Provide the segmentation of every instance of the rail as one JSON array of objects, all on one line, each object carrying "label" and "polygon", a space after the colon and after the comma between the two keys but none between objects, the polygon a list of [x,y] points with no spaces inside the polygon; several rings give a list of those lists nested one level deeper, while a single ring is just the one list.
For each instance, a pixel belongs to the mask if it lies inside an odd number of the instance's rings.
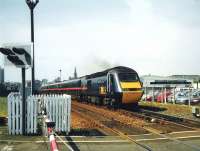
[{"label": "rail", "polygon": [[[127,135],[123,134],[124,133],[116,129],[112,128],[109,127],[97,120],[92,120],[94,123],[100,127],[110,131],[116,134],[122,138],[130,141],[131,142],[132,142],[145,149],[149,151],[153,151],[154,150],[150,147],[146,145],[142,144],[138,142],[134,139]],[[72,108],[72,111],[76,113],[82,117],[90,121],[91,121],[91,117],[85,114],[84,115],[78,110],[74,108]]]},{"label": "rail", "polygon": [[[187,146],[196,150],[200,150],[200,148],[198,146],[178,140],[177,138],[173,138],[166,134],[165,134],[158,130],[154,128],[144,125],[144,126],[140,127],[143,129],[152,133],[153,134],[155,134],[169,140],[175,141],[175,142],[186,145]],[[110,131],[114,132],[123,138],[125,138],[132,141],[132,142],[137,143],[136,140],[133,139],[128,136],[123,134],[123,133],[118,130],[111,128],[102,123],[98,121],[93,121],[96,123],[102,127],[103,127],[110,130]],[[78,111],[74,109],[73,110],[73,111],[79,113],[77,114],[81,114],[79,115],[84,117],[82,118],[86,118],[91,120],[91,116],[88,117],[85,113],[84,116]],[[88,107],[87,108],[85,107],[81,107],[80,105],[76,104],[74,105],[73,103],[73,106],[78,106],[80,108],[84,108],[85,110],[89,110],[92,108]],[[143,146],[143,144],[140,144],[139,142],[140,147],[141,145],[142,147],[148,150],[153,150],[148,146],[144,145],[145,146],[144,147]],[[102,116],[104,116],[106,115],[102,113]],[[92,111],[95,112],[95,110]],[[96,118],[95,120],[97,120]],[[98,113],[99,115],[99,112]]]}]

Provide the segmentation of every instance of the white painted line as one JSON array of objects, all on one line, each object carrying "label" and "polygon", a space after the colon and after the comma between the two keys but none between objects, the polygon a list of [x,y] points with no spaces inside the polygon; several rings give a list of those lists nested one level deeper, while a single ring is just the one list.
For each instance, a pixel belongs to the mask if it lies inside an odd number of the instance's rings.
[{"label": "white painted line", "polygon": [[[154,138],[152,139],[138,139],[135,141],[148,141],[161,140],[168,140],[168,138]],[[182,139],[195,138],[200,138],[200,135],[195,135],[197,136],[192,136],[178,137],[172,137],[175,139]]]},{"label": "white painted line", "polygon": [[144,141],[148,141],[161,140],[168,140],[168,138],[154,138],[150,139],[136,139],[137,142]]},{"label": "white painted line", "polygon": [[[12,140],[0,140],[0,142],[5,142],[18,143],[33,143],[37,141],[26,141]],[[43,142],[44,142],[44,141],[43,140]]]},{"label": "white painted line", "polygon": [[[63,142],[67,142],[82,143],[111,143],[130,142],[127,140],[114,140],[100,141],[101,140],[97,141],[93,140],[95,141],[90,140],[92,141],[56,141],[61,143]],[[48,141],[27,141],[11,140],[0,140],[0,142],[6,142],[10,141],[8,142],[21,143],[41,143],[50,142]],[[149,141],[162,140],[166,140],[169,138],[164,138],[158,137],[160,138],[154,138],[150,139],[152,138],[146,139],[137,139],[135,140],[139,142],[142,141]],[[193,136],[177,137],[173,137],[176,139],[181,139],[196,138],[200,138],[200,135],[195,135],[197,136]]]},{"label": "white painted line", "polygon": [[[61,143],[65,142],[66,143],[70,142],[79,143],[115,143],[126,142],[130,142],[127,140],[110,140],[106,141],[57,141],[57,143]],[[36,143],[44,143],[44,141],[36,141]]]},{"label": "white painted line", "polygon": [[[58,136],[62,138],[65,137],[69,138],[67,137],[76,138],[80,138],[93,137],[120,137],[122,136],[115,135],[111,135],[107,136],[109,135],[101,136],[96,135],[94,136]],[[153,133],[149,133],[147,134],[133,135],[126,135],[129,136],[133,137],[136,136],[142,136],[153,135]],[[45,137],[47,137],[46,135]]]},{"label": "white painted line", "polygon": [[200,138],[200,135],[195,135],[197,136],[191,136],[181,137],[177,137],[175,138],[181,139],[194,138]]},{"label": "white painted line", "polygon": [[167,134],[173,134],[186,133],[191,133],[195,132],[193,133],[199,132],[200,132],[200,131],[180,131],[176,132],[172,132]]},{"label": "white painted line", "polygon": [[[87,137],[91,138],[96,137],[103,138],[116,137],[121,137],[119,136],[60,136],[58,137],[65,138],[87,138]],[[130,134],[129,136],[131,136]],[[46,135],[45,137],[47,137]],[[55,137],[57,137],[56,135]]]},{"label": "white painted line", "polygon": [[133,137],[142,136],[146,136],[153,135],[153,133],[149,133],[147,134],[134,135],[127,135]]},{"label": "white painted line", "polygon": [[9,146],[7,145],[0,150],[2,151],[12,151],[13,150],[13,146]]},{"label": "white painted line", "polygon": [[[91,137],[93,136],[60,136],[58,137],[65,138],[69,138],[67,137],[76,138],[80,138]],[[47,137],[49,136],[44,136]],[[56,135],[55,137],[57,137]]]}]

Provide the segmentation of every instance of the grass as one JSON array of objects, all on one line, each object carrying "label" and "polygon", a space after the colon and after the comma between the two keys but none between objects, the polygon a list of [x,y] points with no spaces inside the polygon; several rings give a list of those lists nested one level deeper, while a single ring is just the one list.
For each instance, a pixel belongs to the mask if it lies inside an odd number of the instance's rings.
[{"label": "grass", "polygon": [[161,109],[160,112],[160,113],[167,114],[175,116],[182,117],[191,118],[192,116],[192,111],[191,113],[192,108],[190,105],[190,107],[187,105],[170,104],[166,104],[154,102],[146,102],[142,101],[139,103],[141,107],[145,108],[145,107]]},{"label": "grass", "polygon": [[0,97],[0,117],[6,117],[7,115],[7,98],[5,97]]}]

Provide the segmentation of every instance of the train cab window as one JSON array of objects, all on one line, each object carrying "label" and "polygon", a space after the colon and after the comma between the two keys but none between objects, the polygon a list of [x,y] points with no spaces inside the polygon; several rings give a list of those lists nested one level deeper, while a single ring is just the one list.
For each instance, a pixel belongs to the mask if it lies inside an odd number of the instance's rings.
[{"label": "train cab window", "polygon": [[131,82],[138,81],[138,77],[137,74],[131,73],[119,73],[118,76],[120,81],[123,82]]}]

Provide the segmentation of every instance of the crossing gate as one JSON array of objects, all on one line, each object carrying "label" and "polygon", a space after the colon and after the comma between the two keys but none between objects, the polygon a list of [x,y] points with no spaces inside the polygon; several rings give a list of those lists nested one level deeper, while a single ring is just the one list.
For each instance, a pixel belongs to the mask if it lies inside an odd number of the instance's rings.
[{"label": "crossing gate", "polygon": [[[30,95],[26,100],[26,113],[25,111],[26,117],[26,126],[25,124],[27,134],[37,134],[38,126],[38,121],[37,117],[41,114],[42,108],[45,109],[49,118],[50,119],[56,123],[55,131],[60,132],[64,132],[69,133],[70,131],[71,115],[71,96],[67,95]],[[20,94],[18,93],[10,93],[8,96],[8,124],[9,134],[15,135],[18,134],[22,134],[22,98]]]},{"label": "crossing gate", "polygon": [[67,132],[67,134],[70,130],[70,124],[68,123],[71,123],[71,115],[70,117],[71,111],[71,96],[67,95],[60,95],[62,96],[54,95],[47,95],[49,96],[44,96],[44,105],[45,103],[48,118],[52,121],[55,122],[55,131],[58,132]]}]

